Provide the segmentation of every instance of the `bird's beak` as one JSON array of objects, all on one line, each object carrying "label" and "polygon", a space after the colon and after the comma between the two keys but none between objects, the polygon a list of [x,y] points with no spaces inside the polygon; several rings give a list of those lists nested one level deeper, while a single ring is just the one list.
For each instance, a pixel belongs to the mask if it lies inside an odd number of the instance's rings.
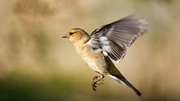
[{"label": "bird's beak", "polygon": [[61,37],[64,38],[69,38],[68,34],[65,34]]}]

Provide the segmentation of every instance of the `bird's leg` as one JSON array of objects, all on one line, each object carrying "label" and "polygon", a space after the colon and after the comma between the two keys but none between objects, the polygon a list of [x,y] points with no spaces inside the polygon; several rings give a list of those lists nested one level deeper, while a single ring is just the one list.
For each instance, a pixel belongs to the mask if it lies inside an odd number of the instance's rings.
[{"label": "bird's leg", "polygon": [[[103,81],[104,81],[103,78],[104,78],[104,75],[95,76],[93,77],[93,81],[92,81],[92,87],[94,91],[96,91],[97,85],[100,85],[103,84]],[[102,82],[100,82],[101,80]],[[99,82],[100,82],[100,83]]]}]

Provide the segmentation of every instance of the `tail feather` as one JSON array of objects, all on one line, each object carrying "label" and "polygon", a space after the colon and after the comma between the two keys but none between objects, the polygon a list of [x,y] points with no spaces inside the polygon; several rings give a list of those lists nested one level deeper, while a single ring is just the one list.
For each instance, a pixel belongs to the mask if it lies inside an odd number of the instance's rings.
[{"label": "tail feather", "polygon": [[140,91],[135,88],[123,75],[114,76],[110,75],[111,78],[117,81],[122,84],[126,85],[130,88],[139,96],[141,96],[141,95]]}]

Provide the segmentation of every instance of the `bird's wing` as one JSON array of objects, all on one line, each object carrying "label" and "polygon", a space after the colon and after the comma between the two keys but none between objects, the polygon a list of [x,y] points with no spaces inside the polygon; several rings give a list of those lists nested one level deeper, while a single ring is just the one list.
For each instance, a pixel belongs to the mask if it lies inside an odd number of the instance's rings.
[{"label": "bird's wing", "polygon": [[87,43],[88,44],[92,47],[93,51],[102,51],[104,55],[108,56],[113,60],[116,62],[119,62],[125,55],[127,47],[130,47],[139,36],[143,34],[147,31],[148,24],[146,20],[140,19],[136,16],[135,15],[131,15],[111,23],[103,26],[93,31]]}]

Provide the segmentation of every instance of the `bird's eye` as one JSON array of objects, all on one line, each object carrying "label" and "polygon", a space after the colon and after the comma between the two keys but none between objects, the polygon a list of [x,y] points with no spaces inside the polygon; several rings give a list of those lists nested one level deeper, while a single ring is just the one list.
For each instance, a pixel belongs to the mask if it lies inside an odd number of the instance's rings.
[{"label": "bird's eye", "polygon": [[71,32],[68,34],[72,35],[75,33]]}]

